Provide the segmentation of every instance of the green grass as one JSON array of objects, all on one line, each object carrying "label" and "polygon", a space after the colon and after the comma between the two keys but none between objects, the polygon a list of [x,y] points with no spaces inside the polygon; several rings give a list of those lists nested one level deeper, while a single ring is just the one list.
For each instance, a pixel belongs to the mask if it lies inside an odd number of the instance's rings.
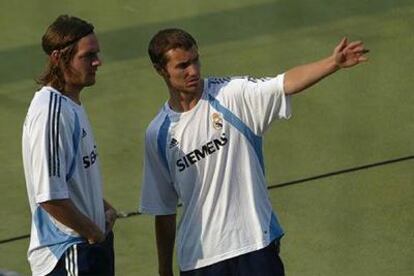
[{"label": "green grass", "polygon": [[[95,132],[101,155],[106,197],[121,211],[137,210],[142,166],[143,139],[146,126],[167,98],[167,92],[161,79],[154,73],[146,55],[146,46],[151,36],[160,28],[173,26],[187,28],[199,41],[204,75],[237,75],[272,76],[290,68],[328,55],[343,36],[353,39],[362,39],[371,50],[369,62],[357,68],[337,73],[293,100],[293,117],[288,121],[276,122],[264,137],[267,178],[269,185],[414,154],[412,109],[414,102],[412,90],[414,3],[408,0],[378,1],[337,0],[221,1],[76,1],[20,1],[1,4],[0,25],[3,32],[0,47],[0,149],[0,215],[4,222],[0,224],[0,240],[30,233],[30,216],[22,171],[20,143],[22,121],[36,86],[33,80],[43,67],[44,57],[40,51],[39,40],[47,25],[60,13],[74,14],[92,21],[100,38],[104,65],[99,71],[97,85],[85,90],[82,96]],[[412,275],[413,243],[414,172],[412,160],[276,189],[270,191],[270,197],[286,231],[281,253],[289,275]],[[117,275],[157,275],[152,217],[140,216],[117,221],[116,232]],[[28,239],[0,245],[0,269],[10,269],[29,276],[30,272],[26,259]]]}]

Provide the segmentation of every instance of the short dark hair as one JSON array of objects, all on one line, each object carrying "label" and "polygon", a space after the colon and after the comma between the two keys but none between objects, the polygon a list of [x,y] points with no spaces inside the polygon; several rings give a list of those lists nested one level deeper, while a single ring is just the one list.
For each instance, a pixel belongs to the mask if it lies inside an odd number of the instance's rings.
[{"label": "short dark hair", "polygon": [[148,53],[150,57],[152,63],[160,67],[164,67],[168,61],[165,53],[172,49],[180,48],[185,50],[189,50],[194,46],[198,48],[196,40],[187,32],[181,29],[175,28],[170,28],[161,30],[154,35],[151,40],[148,47]]},{"label": "short dark hair", "polygon": [[42,47],[44,51],[49,57],[56,50],[61,51],[61,57],[59,63],[55,64],[49,59],[46,65],[45,71],[42,74],[37,81],[40,85],[45,85],[49,84],[56,89],[63,91],[65,85],[65,81],[63,75],[63,71],[69,67],[70,62],[77,51],[77,42],[82,38],[94,32],[94,25],[76,17],[67,15],[60,15],[47,29],[42,38]]}]

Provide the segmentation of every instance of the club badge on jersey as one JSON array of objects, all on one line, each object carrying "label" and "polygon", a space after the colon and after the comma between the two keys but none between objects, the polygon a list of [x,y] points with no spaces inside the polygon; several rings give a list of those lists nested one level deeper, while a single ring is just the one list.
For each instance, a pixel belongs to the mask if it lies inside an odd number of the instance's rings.
[{"label": "club badge on jersey", "polygon": [[212,116],[213,127],[217,130],[220,130],[223,126],[223,120],[220,114],[218,113],[213,113]]}]

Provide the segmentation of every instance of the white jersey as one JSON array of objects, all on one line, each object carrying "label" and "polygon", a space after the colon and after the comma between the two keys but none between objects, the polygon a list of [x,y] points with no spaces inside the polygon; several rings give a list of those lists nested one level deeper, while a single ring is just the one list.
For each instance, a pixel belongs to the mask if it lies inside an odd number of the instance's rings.
[{"label": "white jersey", "polygon": [[274,119],[290,117],[290,104],[289,96],[285,96],[283,88],[284,75],[280,75],[275,78],[255,79],[246,77],[238,78],[209,78],[204,80],[204,91],[201,99],[190,111],[179,113],[173,112],[167,103],[147,128],[145,144],[144,180],[142,189],[140,211],[154,215],[166,215],[176,213],[178,200],[182,201],[183,211],[177,235],[177,251],[181,270],[185,271],[207,266],[240,255],[263,248],[273,240],[281,237],[283,232],[272,209],[265,181],[261,137]]},{"label": "white jersey", "polygon": [[96,146],[91,127],[84,109],[51,87],[43,87],[40,91],[36,92],[28,111],[24,124],[22,142],[23,161],[28,195],[32,216],[31,235],[28,258],[33,275],[45,275],[53,269],[61,256],[71,245],[85,241],[78,233],[58,222],[43,209],[41,208],[40,203],[53,200],[70,198],[78,209],[95,223],[105,232],[105,220],[102,190],[102,183]]}]

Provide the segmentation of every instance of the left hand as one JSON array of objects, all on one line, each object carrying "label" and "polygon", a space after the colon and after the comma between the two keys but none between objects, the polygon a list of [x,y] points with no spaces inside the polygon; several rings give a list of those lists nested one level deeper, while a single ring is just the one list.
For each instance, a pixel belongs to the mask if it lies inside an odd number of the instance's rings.
[{"label": "left hand", "polygon": [[347,38],[343,38],[341,42],[337,45],[333,53],[334,60],[338,68],[348,68],[363,62],[367,61],[369,59],[364,55],[370,51],[365,49],[362,41],[354,41],[349,43]]},{"label": "left hand", "polygon": [[114,225],[117,218],[117,212],[114,208],[110,208],[105,211],[106,227],[106,234],[112,231]]}]

